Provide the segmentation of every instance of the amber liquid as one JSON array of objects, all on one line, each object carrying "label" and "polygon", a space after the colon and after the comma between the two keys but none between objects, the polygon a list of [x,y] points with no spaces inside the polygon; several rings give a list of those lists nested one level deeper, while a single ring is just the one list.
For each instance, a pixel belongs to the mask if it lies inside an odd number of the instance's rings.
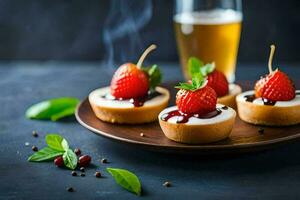
[{"label": "amber liquid", "polygon": [[229,14],[232,16],[224,15],[220,11],[217,15],[211,18],[206,18],[204,13],[193,13],[188,16],[182,16],[178,15],[174,17],[176,36],[182,69],[186,79],[191,79],[188,73],[187,64],[189,57],[194,56],[200,58],[204,63],[215,62],[216,68],[225,74],[229,82],[233,82],[235,78],[236,59],[237,57],[241,28],[241,14],[236,16]]}]

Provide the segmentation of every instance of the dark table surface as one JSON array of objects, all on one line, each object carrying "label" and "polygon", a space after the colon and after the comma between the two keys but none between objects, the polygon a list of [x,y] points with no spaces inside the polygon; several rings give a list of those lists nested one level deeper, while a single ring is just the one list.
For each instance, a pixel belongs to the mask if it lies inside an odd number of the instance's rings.
[{"label": "dark table surface", "polygon": [[[99,63],[87,63],[27,62],[1,62],[0,67],[0,191],[0,199],[140,199],[280,199],[291,199],[300,198],[300,142],[294,143],[274,148],[266,151],[239,155],[229,155],[209,156],[164,154],[152,152],[122,144],[94,135],[73,120],[61,122],[37,121],[25,119],[24,112],[29,105],[45,99],[64,96],[73,96],[82,99],[86,97],[91,90],[108,84],[113,69],[103,66]],[[87,170],[86,177],[72,177],[69,170],[56,168],[52,163],[31,163],[27,162],[28,155],[32,154],[31,145],[36,145],[41,148],[45,146],[44,137],[46,133],[59,133],[67,139],[73,148],[80,147],[83,152],[92,155],[94,167]],[[138,175],[141,181],[143,189],[143,197],[138,197],[120,188],[108,174],[105,170],[106,167],[115,167],[128,169]],[[245,84],[252,83],[245,80],[254,80],[267,71],[265,64],[238,65],[237,78]],[[165,77],[165,81],[178,80],[182,78],[179,68],[176,64],[161,64]],[[300,74],[300,67],[295,63],[282,68],[294,78],[299,86]],[[104,178],[96,179],[93,174],[97,169],[103,173]],[[103,164],[98,161],[105,156],[110,162],[109,164]],[[161,186],[166,181],[171,181],[173,186],[169,188]],[[72,193],[65,191],[68,186],[74,187],[76,192]],[[32,137],[32,130],[38,131],[40,137],[36,138]],[[25,142],[29,142],[31,146],[25,146]]]}]

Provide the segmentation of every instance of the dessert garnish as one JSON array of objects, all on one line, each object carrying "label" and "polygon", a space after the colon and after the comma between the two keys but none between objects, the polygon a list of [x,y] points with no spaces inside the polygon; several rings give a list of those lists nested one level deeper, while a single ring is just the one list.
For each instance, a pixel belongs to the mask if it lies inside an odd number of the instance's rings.
[{"label": "dessert garnish", "polygon": [[61,119],[66,117],[73,116],[75,112],[76,107],[80,101],[79,99],[71,97],[64,97],[60,98],[56,98],[43,101],[33,105],[28,108],[26,112],[26,117],[30,119],[46,120],[57,121]]},{"label": "dessert garnish", "polygon": [[38,137],[38,133],[36,131],[32,131],[32,136],[34,137]]},{"label": "dessert garnish", "polygon": [[203,119],[211,118],[216,116],[222,112],[220,109],[216,109],[217,99],[217,95],[215,91],[211,87],[207,85],[207,79],[203,77],[201,73],[194,73],[192,79],[191,83],[179,83],[179,86],[175,87],[179,89],[176,96],[176,104],[179,109],[163,114],[161,118],[164,122],[171,118],[175,116],[179,116],[177,119],[177,123],[184,123],[188,122],[189,118],[192,117]]},{"label": "dessert garnish", "polygon": [[124,64],[120,66],[114,74],[111,82],[110,89],[110,93],[114,99],[119,100],[123,100],[128,99],[137,107],[142,106],[145,101],[155,97],[160,94],[155,91],[155,87],[161,82],[161,74],[157,65],[155,65],[146,68],[142,66],[143,62],[146,57],[152,50],[156,49],[156,45],[150,45],[144,52],[141,56],[137,64],[129,63]]},{"label": "dessert garnish", "polygon": [[[80,169],[80,177],[85,177],[86,176],[85,172],[85,168],[83,166],[87,167],[91,161],[91,157],[88,155],[83,155],[78,158],[76,154],[71,150],[67,141],[63,137],[58,134],[47,134],[46,137],[46,142],[48,146],[40,150],[29,157],[27,161],[34,162],[38,162],[49,161],[53,160],[55,165],[58,167],[66,167],[72,170],[71,175],[75,177],[78,175],[76,170],[78,170],[77,166],[81,166]],[[112,176],[118,184],[127,190],[137,195],[141,195],[141,184],[137,176],[133,173],[129,171],[124,169],[112,168],[106,168],[107,170]],[[97,170],[94,175],[98,178],[102,177],[101,173]],[[76,191],[72,187],[68,187],[67,191],[71,192]],[[102,163],[107,163],[106,158]],[[77,147],[77,152],[81,152]]]},{"label": "dessert garnish", "polygon": [[207,85],[214,89],[217,94],[218,97],[221,97],[227,95],[229,91],[229,85],[227,80],[224,74],[216,69],[215,68],[215,63],[208,63],[204,65],[202,61],[195,57],[191,57],[190,59],[189,57],[188,64],[189,72],[192,77],[196,73],[201,73],[203,77],[207,77]]},{"label": "dessert garnish", "polygon": [[65,166],[66,167],[73,170],[77,167],[77,164],[86,166],[90,163],[91,159],[91,157],[87,155],[81,156],[78,160],[77,156],[72,149],[70,149],[69,145],[66,139],[61,136],[58,134],[47,134],[45,140],[48,146],[38,151],[32,155],[28,158],[28,161],[33,162],[38,162],[49,161],[53,160],[55,165],[59,167]]},{"label": "dessert garnish", "polygon": [[96,176],[94,177],[100,178],[101,177],[101,173],[98,171],[96,171],[94,175]]},{"label": "dessert garnish", "polygon": [[[275,50],[275,45],[271,45],[271,49],[268,64],[269,74],[257,81],[255,85],[255,98],[262,98],[263,101],[265,105],[273,105],[278,101],[289,101],[295,98],[296,93],[295,92],[295,88],[293,83],[286,74],[279,70],[278,68],[275,70],[272,69],[272,63],[273,57]],[[249,97],[245,97],[248,101],[252,101],[255,99],[252,97],[247,96]]]},{"label": "dessert garnish", "polygon": [[104,164],[108,163],[108,160],[105,158],[103,158],[99,161],[102,161],[100,162]]},{"label": "dessert garnish", "polygon": [[107,170],[112,176],[115,180],[117,184],[118,184],[125,189],[135,194],[140,196],[142,191],[141,188],[141,184],[138,177],[133,173],[129,171],[124,169],[114,168],[106,168]]},{"label": "dessert garnish", "polygon": [[167,181],[163,183],[163,186],[166,187],[171,187],[172,183],[171,185],[171,182]]},{"label": "dessert garnish", "polygon": [[65,189],[69,192],[74,192],[75,191],[73,187],[67,187],[67,189]]},{"label": "dessert garnish", "polygon": [[32,146],[32,151],[38,151],[38,147],[34,146]]}]

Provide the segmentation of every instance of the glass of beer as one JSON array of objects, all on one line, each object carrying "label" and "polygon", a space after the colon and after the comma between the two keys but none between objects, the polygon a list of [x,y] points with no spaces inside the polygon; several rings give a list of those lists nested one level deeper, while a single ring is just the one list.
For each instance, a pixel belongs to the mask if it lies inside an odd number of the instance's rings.
[{"label": "glass of beer", "polygon": [[189,57],[197,57],[205,63],[215,62],[216,68],[225,74],[229,82],[234,82],[235,78],[236,59],[237,57],[239,43],[241,30],[242,14],[242,9],[241,0],[176,0],[176,11],[173,19],[175,26],[177,44],[183,73],[186,79],[190,79],[190,75],[188,73],[188,68],[187,64]]}]

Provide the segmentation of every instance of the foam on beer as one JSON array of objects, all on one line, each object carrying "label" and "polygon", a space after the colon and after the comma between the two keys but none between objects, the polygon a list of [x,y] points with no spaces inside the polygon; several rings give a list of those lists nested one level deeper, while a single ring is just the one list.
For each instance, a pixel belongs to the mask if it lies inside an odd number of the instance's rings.
[{"label": "foam on beer", "polygon": [[231,9],[213,9],[215,10],[205,11],[189,12],[185,12],[178,14],[174,16],[174,21],[178,23],[184,24],[215,25],[220,24],[237,23],[242,21],[242,13]]}]

